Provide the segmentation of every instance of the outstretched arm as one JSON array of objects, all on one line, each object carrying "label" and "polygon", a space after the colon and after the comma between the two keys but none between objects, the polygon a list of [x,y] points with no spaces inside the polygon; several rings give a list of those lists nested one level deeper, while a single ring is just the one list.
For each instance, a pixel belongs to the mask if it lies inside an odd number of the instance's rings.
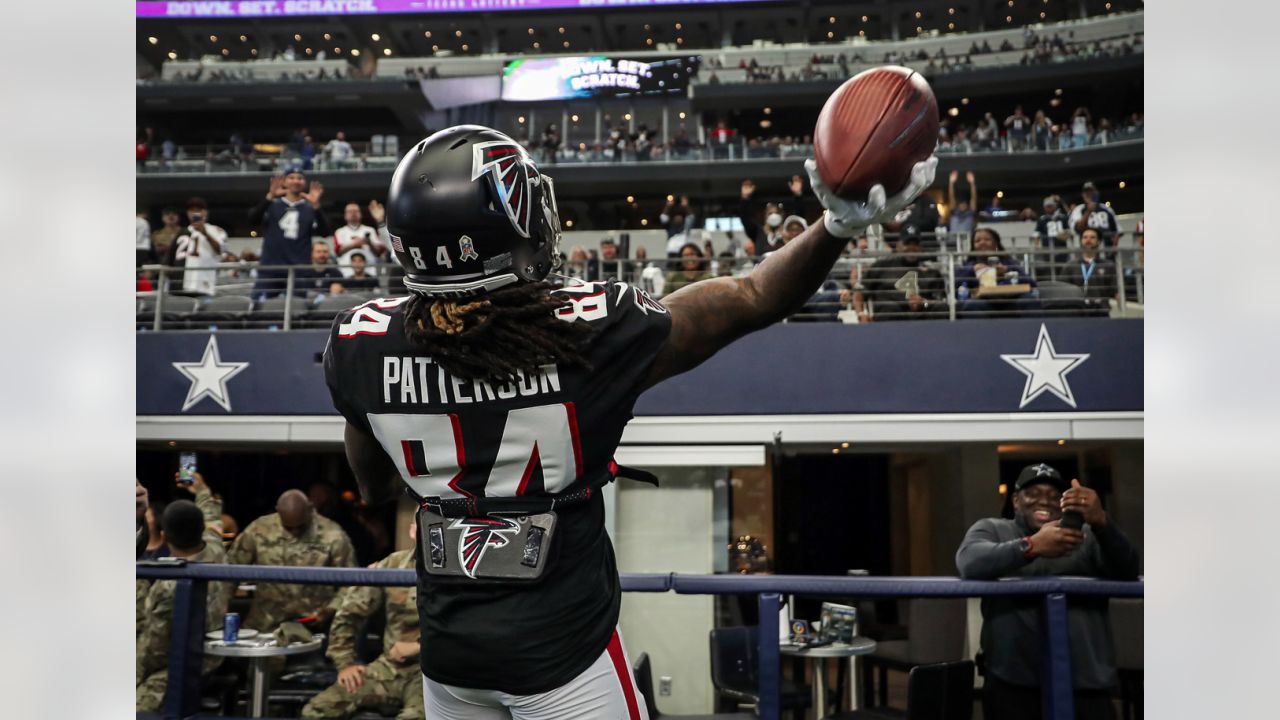
[{"label": "outstretched arm", "polygon": [[814,191],[826,210],[821,223],[815,223],[743,278],[720,278],[693,283],[663,299],[673,321],[669,339],[656,358],[646,386],[651,386],[665,379],[691,369],[737,338],[783,319],[803,306],[823,282],[848,240],[866,226],[891,219],[914,201],[915,197],[932,183],[937,158],[931,157],[915,166],[908,187],[887,201],[882,185],[873,187],[866,203],[851,202],[837,197],[822,184],[812,160],[806,162]]},{"label": "outstretched arm", "polygon": [[347,457],[357,481],[362,497],[369,506],[377,506],[394,499],[396,486],[399,475],[393,463],[375,438],[348,422],[344,431],[344,443]]}]

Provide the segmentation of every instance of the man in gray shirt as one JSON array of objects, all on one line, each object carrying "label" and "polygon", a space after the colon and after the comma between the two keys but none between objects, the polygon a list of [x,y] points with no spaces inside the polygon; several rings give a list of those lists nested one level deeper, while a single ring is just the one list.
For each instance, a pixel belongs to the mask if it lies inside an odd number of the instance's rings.
[{"label": "man in gray shirt", "polygon": [[[1024,468],[1013,487],[1014,519],[985,518],[971,526],[955,557],[960,575],[967,579],[993,579],[1001,577],[1061,575],[1098,577],[1117,580],[1137,579],[1140,564],[1136,550],[1110,520],[1095,491],[1072,480],[1069,486],[1058,471],[1043,463]],[[1040,597],[998,596],[983,598],[981,643],[986,667],[983,699],[985,720],[1036,720],[1041,717],[1040,672],[1042,632],[1040,625]],[[1115,717],[1110,695],[1116,679],[1107,597],[1077,597],[1069,600],[1068,615],[1071,667],[1077,720]],[[1085,524],[1078,531],[1060,526],[1064,511],[1079,512]]]}]

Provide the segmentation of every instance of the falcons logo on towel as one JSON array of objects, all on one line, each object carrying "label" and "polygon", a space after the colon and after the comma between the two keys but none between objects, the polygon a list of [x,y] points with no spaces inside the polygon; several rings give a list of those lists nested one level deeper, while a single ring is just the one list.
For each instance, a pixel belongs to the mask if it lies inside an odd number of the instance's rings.
[{"label": "falcons logo on towel", "polygon": [[448,528],[462,530],[458,553],[460,565],[467,576],[474,579],[476,570],[489,546],[502,547],[508,544],[508,537],[520,531],[518,524],[514,521],[503,518],[490,516],[455,519]]},{"label": "falcons logo on towel", "polygon": [[473,167],[471,179],[474,181],[486,173],[492,173],[496,188],[505,208],[508,218],[517,232],[524,238],[530,238],[530,223],[533,211],[531,207],[532,187],[541,184],[541,177],[536,167],[523,148],[515,143],[503,141],[476,143],[473,147]]}]

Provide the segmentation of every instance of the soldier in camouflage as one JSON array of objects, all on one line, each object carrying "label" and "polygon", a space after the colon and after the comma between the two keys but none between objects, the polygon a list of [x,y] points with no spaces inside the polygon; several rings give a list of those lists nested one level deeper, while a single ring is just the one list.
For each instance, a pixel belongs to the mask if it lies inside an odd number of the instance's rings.
[{"label": "soldier in camouflage", "polygon": [[[339,670],[338,682],[316,696],[302,709],[302,718],[347,718],[359,708],[375,708],[387,715],[398,710],[399,720],[420,719],[424,717],[422,678],[418,663],[420,631],[415,586],[405,587],[347,587],[339,593],[340,605],[331,627],[327,654]],[[381,608],[386,615],[382,654],[368,665],[357,664],[355,640],[365,622]],[[377,568],[411,569],[415,567],[414,549],[396,551],[373,566]]]},{"label": "soldier in camouflage", "polygon": [[[138,587],[139,596],[143,598],[143,608],[136,637],[136,708],[138,712],[157,712],[161,709],[166,688],[170,646],[170,636],[176,581],[158,580],[153,582],[139,581]],[[179,486],[195,493],[195,502],[180,500],[168,505],[160,522],[172,555],[193,562],[226,563],[226,556],[221,537],[221,502],[214,497],[200,475],[196,473],[191,487]],[[205,628],[220,627],[230,599],[231,585],[225,582],[209,582],[207,587]],[[205,655],[201,671],[206,675],[217,667],[221,657]]]},{"label": "soldier in camouflage", "polygon": [[[257,518],[238,536],[227,554],[230,563],[306,567],[354,567],[354,549],[348,536],[336,523],[317,514],[307,496],[299,490],[288,490],[279,497],[275,513]],[[273,632],[281,622],[314,615],[320,627],[326,625],[336,611],[337,588],[331,586],[258,583],[256,597],[242,626],[264,632]]]}]

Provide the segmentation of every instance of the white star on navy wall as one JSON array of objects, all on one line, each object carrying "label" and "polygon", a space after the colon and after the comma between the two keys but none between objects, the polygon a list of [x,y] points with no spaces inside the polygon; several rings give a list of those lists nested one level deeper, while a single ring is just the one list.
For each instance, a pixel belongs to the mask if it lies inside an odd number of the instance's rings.
[{"label": "white star on navy wall", "polygon": [[227,382],[247,367],[250,362],[221,362],[215,335],[210,335],[203,356],[199,362],[174,362],[170,364],[192,382],[182,409],[184,413],[205,397],[213,400],[229,412],[232,410],[227,388]]},{"label": "white star on navy wall", "polygon": [[1013,354],[1002,354],[1000,358],[1027,376],[1019,407],[1021,409],[1046,391],[1057,397],[1072,407],[1076,408],[1076,402],[1066,377],[1068,372],[1077,367],[1089,358],[1090,354],[1060,354],[1056,352],[1046,327],[1043,323],[1040,328],[1034,354],[1023,355]]}]

